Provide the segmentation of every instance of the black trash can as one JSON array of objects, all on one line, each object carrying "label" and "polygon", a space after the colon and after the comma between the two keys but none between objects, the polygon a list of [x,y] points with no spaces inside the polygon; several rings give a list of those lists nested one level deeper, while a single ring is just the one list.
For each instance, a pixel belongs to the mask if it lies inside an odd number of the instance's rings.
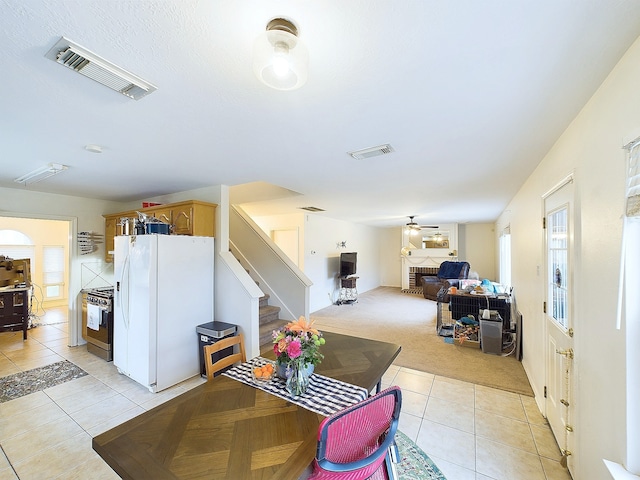
[{"label": "black trash can", "polygon": [[[199,357],[201,369],[201,376],[206,378],[206,373],[203,347],[214,343],[222,339],[230,337],[235,335],[237,331],[237,325],[218,321],[214,321],[208,323],[202,324],[196,327],[196,331],[198,335],[199,343]],[[213,354],[213,362],[233,353],[233,347],[229,347]],[[219,371],[216,376],[220,373]]]}]

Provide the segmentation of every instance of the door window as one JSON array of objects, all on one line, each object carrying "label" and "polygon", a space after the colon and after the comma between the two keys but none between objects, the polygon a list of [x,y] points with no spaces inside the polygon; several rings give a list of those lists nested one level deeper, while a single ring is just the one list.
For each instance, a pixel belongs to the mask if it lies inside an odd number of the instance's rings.
[{"label": "door window", "polygon": [[569,327],[568,322],[568,307],[569,303],[568,294],[568,207],[563,207],[548,216],[549,225],[546,227],[549,235],[548,242],[549,247],[548,256],[549,287],[551,310],[551,315],[559,325],[566,329]]}]

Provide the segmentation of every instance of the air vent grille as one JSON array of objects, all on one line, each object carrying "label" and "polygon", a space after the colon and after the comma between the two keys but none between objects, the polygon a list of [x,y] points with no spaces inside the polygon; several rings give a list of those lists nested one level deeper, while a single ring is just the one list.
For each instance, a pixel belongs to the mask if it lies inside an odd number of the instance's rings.
[{"label": "air vent grille", "polygon": [[310,212],[321,212],[326,211],[317,207],[309,206],[307,207],[301,207],[299,208]]},{"label": "air vent grille", "polygon": [[356,159],[364,159],[387,154],[394,152],[393,148],[389,143],[381,145],[364,149],[348,152],[347,153],[351,156]]},{"label": "air vent grille", "polygon": [[50,59],[79,73],[126,96],[137,100],[156,90],[155,86],[117,66],[101,58],[67,39],[63,36],[45,56]]}]

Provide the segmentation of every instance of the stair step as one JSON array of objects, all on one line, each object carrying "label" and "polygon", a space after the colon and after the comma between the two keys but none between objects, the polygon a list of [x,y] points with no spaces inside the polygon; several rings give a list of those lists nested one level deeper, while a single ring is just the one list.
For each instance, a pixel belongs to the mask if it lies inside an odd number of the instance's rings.
[{"label": "stair step", "polygon": [[259,298],[259,307],[263,307],[268,305],[269,300],[270,296],[269,294],[266,294]]},{"label": "stair step", "polygon": [[262,325],[273,321],[278,319],[281,308],[276,306],[270,306],[268,305],[263,307],[259,307],[259,324]]},{"label": "stair step", "polygon": [[262,352],[271,348],[273,343],[272,332],[287,324],[289,322],[278,318],[267,323],[261,324],[259,328],[259,339],[260,351]]}]

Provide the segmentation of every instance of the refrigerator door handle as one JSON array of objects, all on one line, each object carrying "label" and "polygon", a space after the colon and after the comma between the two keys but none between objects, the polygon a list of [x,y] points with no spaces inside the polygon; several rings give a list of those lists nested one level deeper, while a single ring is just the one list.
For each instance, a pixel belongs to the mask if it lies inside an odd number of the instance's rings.
[{"label": "refrigerator door handle", "polygon": [[121,280],[118,284],[118,288],[120,292],[119,298],[120,302],[120,307],[124,324],[127,331],[129,327],[129,320],[128,316],[129,302],[128,293],[129,295],[129,283],[130,257],[128,253],[124,261]]}]

